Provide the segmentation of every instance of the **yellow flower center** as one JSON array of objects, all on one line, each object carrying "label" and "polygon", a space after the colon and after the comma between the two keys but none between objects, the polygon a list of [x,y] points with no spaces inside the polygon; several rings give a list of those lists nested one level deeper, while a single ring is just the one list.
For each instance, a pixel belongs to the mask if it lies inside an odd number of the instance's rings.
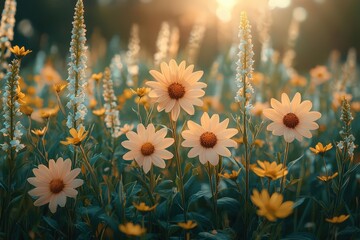
[{"label": "yellow flower center", "polygon": [[283,118],[283,123],[286,127],[294,129],[299,123],[299,118],[293,113],[287,113]]},{"label": "yellow flower center", "polygon": [[168,93],[170,98],[173,99],[177,100],[181,98],[185,95],[185,88],[182,84],[176,83],[172,83],[168,88]]},{"label": "yellow flower center", "polygon": [[201,145],[205,148],[212,148],[216,145],[217,141],[217,138],[215,134],[211,132],[207,132],[203,133],[200,137],[200,141]]},{"label": "yellow flower center", "polygon": [[60,179],[53,179],[52,181],[51,179],[50,186],[50,191],[55,194],[59,193],[63,190],[65,186],[63,181]]},{"label": "yellow flower center", "polygon": [[154,153],[155,149],[154,145],[149,142],[148,142],[144,144],[143,144],[141,148],[141,151],[142,155],[147,156],[148,156]]}]

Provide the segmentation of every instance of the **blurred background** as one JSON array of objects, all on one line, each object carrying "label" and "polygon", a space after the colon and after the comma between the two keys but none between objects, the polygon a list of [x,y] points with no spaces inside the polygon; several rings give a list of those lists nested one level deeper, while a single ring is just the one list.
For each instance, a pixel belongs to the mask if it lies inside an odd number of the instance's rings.
[{"label": "blurred background", "polygon": [[[258,62],[262,44],[269,34],[273,48],[282,54],[291,46],[295,51],[294,67],[300,71],[307,70],[319,64],[325,64],[332,50],[338,50],[341,58],[345,59],[349,48],[355,48],[358,54],[360,49],[360,0],[206,0],[84,0],[85,8],[85,18],[90,48],[105,53],[107,49],[106,44],[113,40],[119,49],[125,51],[129,40],[130,30],[133,23],[138,23],[141,45],[141,54],[152,56],[156,50],[156,41],[162,22],[166,21],[172,26],[178,27],[180,39],[180,50],[186,46],[192,29],[195,24],[201,22],[205,27],[204,38],[200,47],[198,59],[198,64],[205,67],[210,65],[219,52],[230,48],[232,43],[236,40],[240,11],[247,11],[252,25],[253,40],[257,63]],[[35,52],[39,50],[54,51],[65,58],[68,53],[75,0],[18,0],[18,9],[16,13],[16,24],[13,44],[24,45]],[[0,6],[2,10],[5,1],[1,1]],[[32,59],[37,55],[31,54]]]}]

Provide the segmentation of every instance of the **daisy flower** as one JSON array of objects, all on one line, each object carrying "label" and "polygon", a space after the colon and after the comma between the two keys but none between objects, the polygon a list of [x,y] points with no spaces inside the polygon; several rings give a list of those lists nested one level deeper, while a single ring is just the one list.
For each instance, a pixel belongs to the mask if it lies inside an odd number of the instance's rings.
[{"label": "daisy flower", "polygon": [[171,159],[173,156],[173,154],[165,149],[174,143],[174,138],[165,138],[167,132],[167,128],[163,128],[156,132],[153,124],[149,124],[146,129],[142,123],[137,126],[137,133],[130,131],[125,134],[129,140],[122,142],[122,146],[130,150],[123,157],[124,160],[135,160],[140,167],[143,167],[144,172],[148,173],[153,163],[156,167],[165,168],[166,165],[164,159]]},{"label": "daisy flower", "polygon": [[201,118],[201,126],[192,121],[188,121],[187,125],[189,129],[182,132],[182,136],[185,140],[181,143],[183,147],[189,147],[193,148],[188,152],[188,157],[191,158],[198,156],[201,163],[204,164],[209,161],[214,166],[218,164],[219,160],[219,156],[223,156],[227,157],[231,156],[231,152],[228,149],[228,147],[236,147],[237,145],[235,141],[230,138],[237,134],[238,130],[233,128],[227,128],[230,119],[225,119],[224,121],[220,122],[218,114],[214,114],[210,119],[208,113],[204,112]]},{"label": "daisy flower", "polygon": [[271,108],[263,110],[264,116],[274,121],[267,126],[267,130],[272,131],[272,134],[276,136],[284,136],[286,142],[291,143],[295,138],[299,141],[302,141],[303,137],[310,138],[312,137],[310,130],[314,130],[319,128],[319,125],[314,122],[321,117],[321,113],[314,111],[309,111],[312,107],[312,103],[308,100],[301,102],[301,97],[300,93],[296,93],[294,97],[291,102],[287,94],[283,93],[281,97],[281,102],[280,102],[273,98],[271,100]]},{"label": "daisy flower", "polygon": [[193,72],[194,64],[187,67],[185,61],[182,61],[178,66],[175,60],[171,60],[169,64],[161,63],[161,72],[151,70],[150,74],[154,77],[156,81],[148,81],[146,84],[153,89],[149,92],[149,97],[153,98],[158,104],[157,109],[160,113],[164,109],[166,113],[171,112],[171,118],[174,122],[178,119],[181,108],[190,115],[193,115],[195,111],[193,106],[202,106],[204,102],[198,98],[205,96],[205,92],[201,89],[207,87],[207,84],[197,81],[203,76],[203,71],[199,71]]},{"label": "daisy flower", "polygon": [[30,183],[36,187],[29,191],[28,194],[34,197],[39,197],[34,203],[35,206],[41,206],[49,203],[49,208],[52,213],[55,213],[57,209],[57,206],[64,207],[66,203],[66,197],[76,198],[78,191],[74,189],[83,184],[83,180],[79,179],[75,179],[81,171],[80,168],[78,168],[71,170],[71,160],[69,159],[64,160],[60,156],[55,163],[54,159],[50,159],[49,164],[49,168],[42,164],[39,165],[38,168],[32,169],[35,177],[31,177],[26,180]]}]

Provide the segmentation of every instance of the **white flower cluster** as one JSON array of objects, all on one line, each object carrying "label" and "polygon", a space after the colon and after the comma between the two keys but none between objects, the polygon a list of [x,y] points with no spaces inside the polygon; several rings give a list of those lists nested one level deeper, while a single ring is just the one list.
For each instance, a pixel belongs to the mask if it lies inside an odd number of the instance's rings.
[{"label": "white flower cluster", "polygon": [[253,59],[254,55],[253,48],[251,32],[251,26],[248,20],[245,12],[241,12],[241,17],[238,38],[239,36],[239,42],[238,51],[239,49],[238,57],[236,73],[236,82],[239,89],[235,98],[236,102],[245,102],[245,106],[246,110],[250,110],[252,107],[250,103],[250,99],[254,91],[254,90],[250,82],[252,79],[253,65],[254,61]]},{"label": "white flower cluster", "polygon": [[115,54],[111,61],[110,67],[111,71],[111,75],[113,79],[114,83],[114,85],[118,87],[121,85],[122,81],[122,73],[123,65],[122,63],[120,54]]},{"label": "white flower cluster", "polygon": [[3,125],[5,126],[0,131],[4,137],[8,138],[8,142],[0,144],[1,148],[5,151],[7,151],[11,148],[15,148],[16,153],[25,147],[25,144],[21,144],[22,131],[23,127],[19,120],[17,121],[18,117],[22,115],[20,111],[20,105],[17,100],[19,80],[19,70],[20,64],[19,60],[15,59],[9,66],[10,71],[7,74],[5,78],[5,84],[3,96],[3,113],[5,119]]},{"label": "white flower cluster", "polygon": [[138,64],[139,58],[140,47],[139,28],[137,24],[133,24],[131,29],[130,38],[128,46],[127,56],[126,60],[128,68],[127,70],[128,72],[126,83],[129,87],[134,85],[134,78],[138,77],[139,68]]},{"label": "white flower cluster", "polygon": [[14,31],[13,33],[15,22],[16,4],[17,6],[16,0],[6,0],[5,2],[4,9],[2,13],[0,27],[0,39],[2,43],[8,42],[13,40]]},{"label": "white flower cluster", "polygon": [[168,23],[167,22],[163,22],[160,29],[157,40],[156,44],[157,48],[157,51],[154,56],[154,62],[155,66],[159,66],[161,62],[166,61],[168,56],[170,39],[170,27]]},{"label": "white flower cluster", "polygon": [[119,114],[119,110],[117,110],[116,95],[115,97],[113,86],[113,82],[111,79],[111,72],[109,68],[106,68],[104,73],[103,84],[103,95],[105,103],[104,105],[105,111],[105,119],[106,127],[110,129],[111,129],[111,134],[113,138],[118,138],[121,134],[120,125]]},{"label": "white flower cluster", "polygon": [[85,101],[85,88],[87,84],[85,74],[87,57],[86,56],[86,30],[84,22],[84,11],[83,0],[78,0],[76,4],[73,25],[71,41],[70,46],[70,59],[68,71],[68,79],[69,101],[66,106],[70,109],[68,116],[67,123],[67,128],[74,128],[79,129],[83,124],[84,119],[87,112],[87,109],[84,103]]}]

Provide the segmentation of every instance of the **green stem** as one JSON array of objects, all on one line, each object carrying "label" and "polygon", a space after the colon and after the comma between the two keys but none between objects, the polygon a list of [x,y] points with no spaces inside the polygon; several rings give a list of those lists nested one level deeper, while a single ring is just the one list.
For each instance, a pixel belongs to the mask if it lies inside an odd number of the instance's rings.
[{"label": "green stem", "polygon": [[171,118],[170,113],[169,116],[172,129],[172,133],[174,140],[175,153],[177,169],[177,174],[179,178],[180,182],[179,191],[180,189],[182,203],[184,216],[184,222],[187,222],[187,208],[185,202],[185,193],[184,188],[183,175],[181,165],[181,161],[179,151],[179,140],[177,137],[176,125],[176,121],[173,121]]},{"label": "green stem", "polygon": [[208,175],[209,179],[209,183],[212,195],[213,204],[213,208],[215,219],[215,226],[217,230],[218,228],[218,222],[217,205],[216,195],[213,184],[212,171],[212,167],[208,161],[207,163],[207,168],[206,168]]},{"label": "green stem", "polygon": [[[285,168],[286,166],[288,155],[290,143],[288,142],[286,142],[285,153],[284,152],[283,167]],[[283,185],[285,185],[286,175],[284,175],[281,180],[280,192],[281,194],[285,186]]]},{"label": "green stem", "polygon": [[[84,159],[83,163],[84,162],[87,169],[90,173],[92,177],[93,181],[94,186],[95,184],[95,189],[93,186],[93,188],[95,192],[96,196],[98,196],[99,200],[101,200],[100,190],[100,186],[97,179],[96,175],[93,168],[90,163],[88,158],[82,145],[80,143],[79,147],[82,153]],[[100,203],[103,201],[99,201]]]}]

